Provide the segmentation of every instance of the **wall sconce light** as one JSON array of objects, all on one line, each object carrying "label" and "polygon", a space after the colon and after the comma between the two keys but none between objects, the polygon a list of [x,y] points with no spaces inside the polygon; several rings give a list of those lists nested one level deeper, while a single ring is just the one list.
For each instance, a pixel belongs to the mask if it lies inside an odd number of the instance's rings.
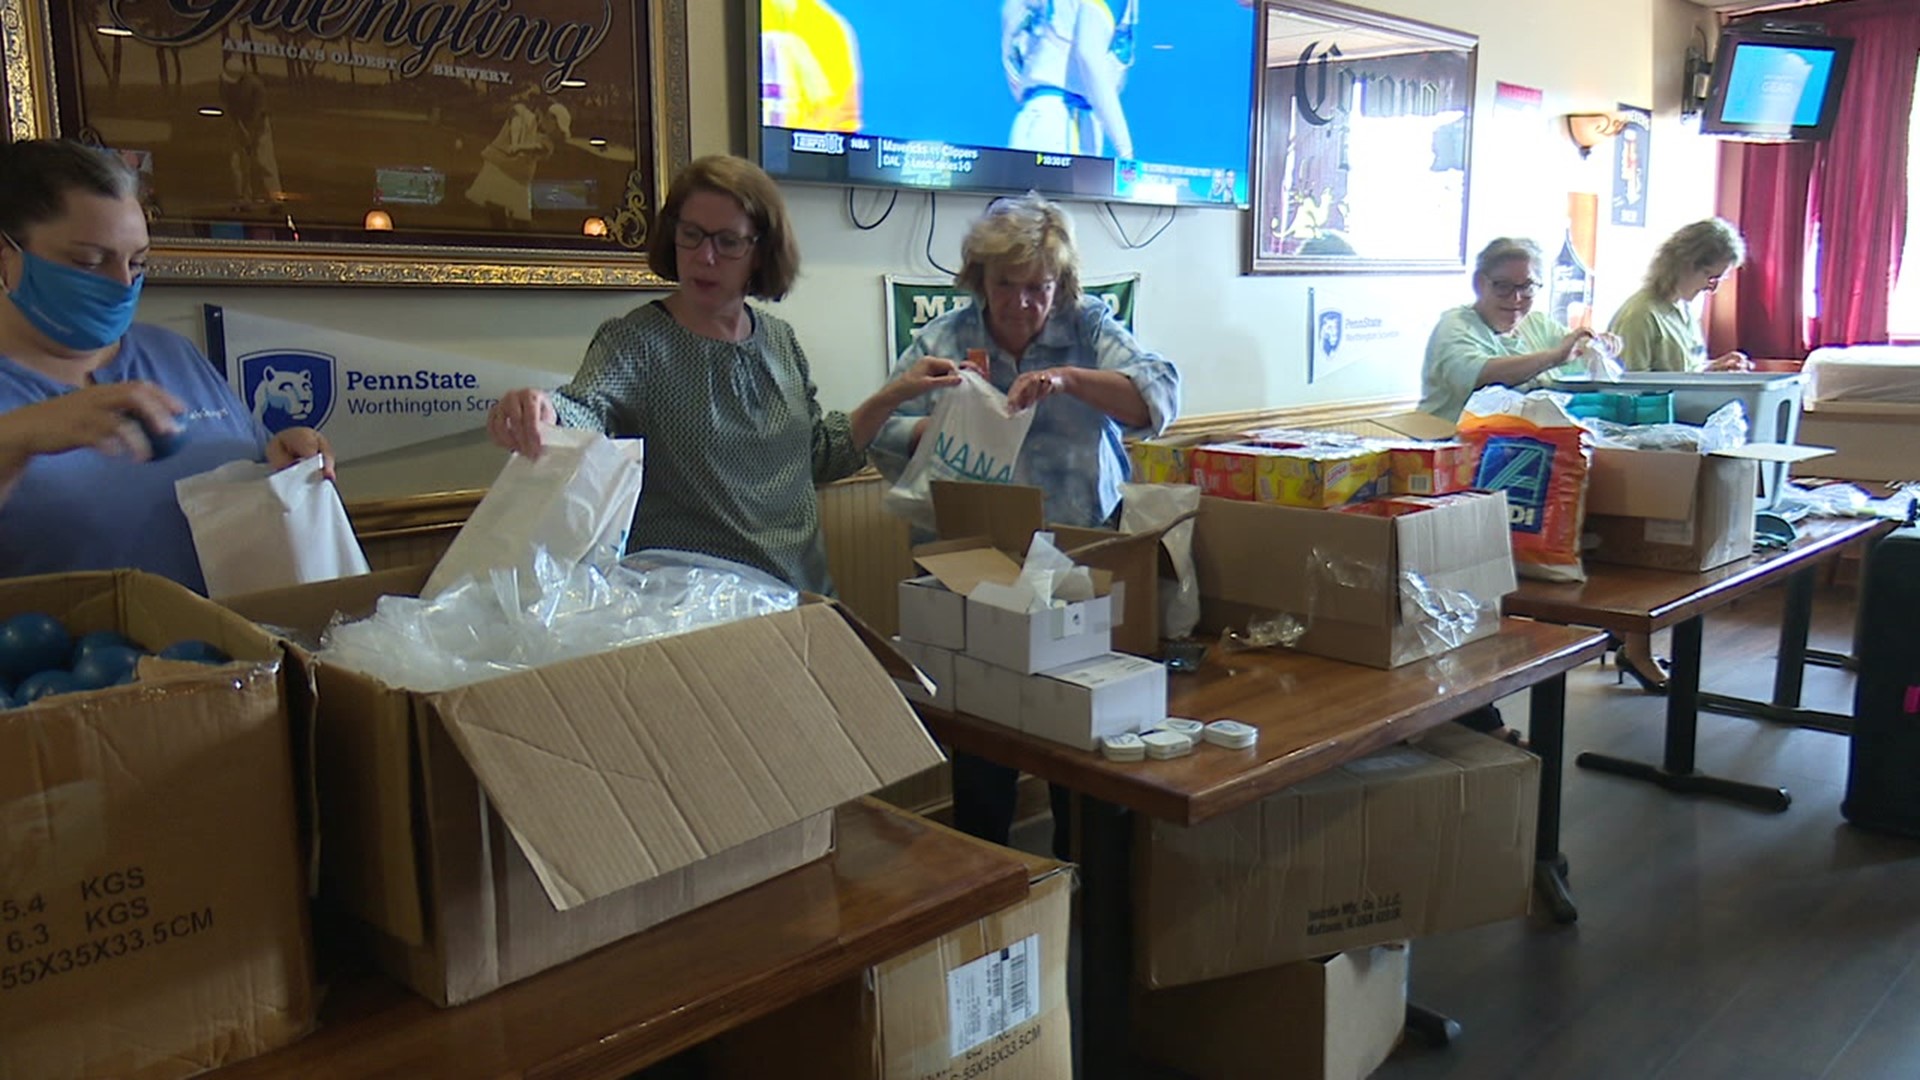
[{"label": "wall sconce light", "polygon": [[1627,125],[1623,118],[1607,113],[1570,114],[1565,117],[1566,126],[1570,137],[1583,158],[1589,156],[1591,150],[1603,140],[1618,135]]},{"label": "wall sconce light", "polygon": [[366,231],[393,231],[394,225],[391,217],[388,212],[378,209],[374,209],[367,212],[363,224]]},{"label": "wall sconce light", "polygon": [[604,237],[608,235],[608,225],[604,218],[597,216],[592,216],[585,219],[582,227],[583,235],[590,237]]}]

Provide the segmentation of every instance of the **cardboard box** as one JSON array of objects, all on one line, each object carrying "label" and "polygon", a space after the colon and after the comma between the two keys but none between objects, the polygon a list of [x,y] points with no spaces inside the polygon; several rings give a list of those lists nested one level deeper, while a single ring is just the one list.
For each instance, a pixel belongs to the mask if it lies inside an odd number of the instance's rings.
[{"label": "cardboard box", "polygon": [[1160,662],[1123,654],[1111,653],[1086,662],[1030,676],[1023,683],[1021,703],[1021,729],[1026,733],[1090,751],[1098,750],[1101,739],[1123,733],[1137,733],[1158,726],[1167,715],[1167,671]]},{"label": "cardboard box", "polygon": [[[951,649],[895,638],[892,644],[926,676],[925,680],[897,676],[894,681],[908,700],[930,705],[948,711],[957,709],[955,670],[956,653]],[[926,682],[932,682],[931,690],[926,686]]]},{"label": "cardboard box", "polygon": [[[831,848],[832,807],[943,760],[876,656],[905,676],[913,670],[832,603],[809,603],[794,611],[739,621],[435,693],[408,691],[317,661],[323,881],[339,902],[382,933],[380,957],[389,971],[441,1005],[466,1001],[821,857]],[[225,601],[251,618],[298,630],[324,626],[334,611],[364,614],[383,593],[412,594],[427,572],[414,568]]]},{"label": "cardboard box", "polygon": [[1704,571],[1751,555],[1754,537],[1754,503],[1759,463],[1805,460],[1822,455],[1821,448],[1768,444],[1750,445],[1705,456],[1688,452],[1596,448],[1590,468],[1585,532],[1599,542],[1582,553],[1595,561],[1688,572]]},{"label": "cardboard box", "polygon": [[1210,431],[1161,436],[1149,439],[1130,441],[1126,444],[1132,469],[1131,481],[1137,483],[1192,484],[1191,455],[1193,448],[1210,443],[1235,441],[1245,433],[1235,431]]},{"label": "cardboard box", "polygon": [[1427,657],[1497,632],[1500,599],[1516,588],[1505,498],[1498,492],[1451,495],[1427,511],[1388,518],[1203,498],[1193,552],[1202,598],[1202,626],[1216,630],[1277,613],[1289,614],[1307,625],[1295,647],[1315,654],[1386,669]]},{"label": "cardboard box", "polygon": [[1248,442],[1201,446],[1192,452],[1193,481],[1206,495],[1237,500],[1313,508],[1335,507],[1376,494],[1388,464],[1387,454],[1375,449],[1349,444],[1319,445],[1267,444]]},{"label": "cardboard box", "polygon": [[1436,495],[1471,490],[1474,479],[1474,464],[1470,448],[1458,441],[1428,442],[1392,440],[1378,444],[1389,456],[1389,492],[1394,495]]},{"label": "cardboard box", "polygon": [[1199,984],[1141,994],[1135,1000],[1132,1029],[1140,1054],[1198,1080],[1363,1080],[1381,1066],[1399,1042],[1404,1029],[1410,951],[1402,941]]},{"label": "cardboard box", "polygon": [[950,651],[964,650],[966,643],[965,597],[948,589],[933,575],[905,579],[899,584],[898,609],[899,637],[907,641],[941,648]]},{"label": "cardboard box", "polygon": [[1452,724],[1442,724],[1413,744],[1394,746],[1193,828],[1155,820],[1141,821],[1135,847],[1135,908],[1138,975],[1145,986],[1156,989],[1198,983],[1354,948],[1419,937],[1525,915],[1531,898],[1540,761],[1525,751]]},{"label": "cardboard box", "polygon": [[758,1080],[774,1073],[786,1080],[1060,1080],[1072,1076],[1072,1044],[1066,980],[1072,871],[1062,863],[1009,851],[1030,866],[1030,893],[1026,900],[905,953],[807,999],[710,1041],[702,1052],[710,1080]]},{"label": "cardboard box", "polygon": [[293,1042],[312,1028],[315,1008],[294,770],[282,648],[272,637],[175,583],[151,575],[123,571],[24,578],[0,583],[0,617],[46,611],[77,633],[115,629],[154,649],[185,639],[209,640],[238,660],[223,666],[155,665],[136,684],[56,697],[0,715],[0,1060],[0,1077],[179,1078],[240,1061]]},{"label": "cardboard box", "polygon": [[1026,676],[1018,672],[985,662],[969,655],[959,654],[954,659],[957,708],[960,712],[1019,730],[1023,727],[1022,703]]},{"label": "cardboard box", "polygon": [[1045,524],[1042,491],[1029,486],[937,481],[931,486],[938,532],[942,540],[987,540],[994,548],[1022,561],[1035,531],[1046,529],[1054,533],[1056,546],[1075,561],[1107,576],[1113,601],[1112,649],[1144,655],[1159,652],[1159,580],[1174,575],[1171,559],[1160,542],[1179,519],[1151,532],[1121,533],[1112,530]]},{"label": "cardboard box", "polygon": [[1103,573],[1090,575],[1092,593],[1063,598],[1056,596],[1053,605],[1034,609],[1035,598],[1031,589],[1019,583],[1022,565],[981,537],[924,545],[914,551],[916,560],[955,593],[966,596],[967,656],[1024,674],[1078,662],[1110,651],[1114,618],[1111,576]]}]

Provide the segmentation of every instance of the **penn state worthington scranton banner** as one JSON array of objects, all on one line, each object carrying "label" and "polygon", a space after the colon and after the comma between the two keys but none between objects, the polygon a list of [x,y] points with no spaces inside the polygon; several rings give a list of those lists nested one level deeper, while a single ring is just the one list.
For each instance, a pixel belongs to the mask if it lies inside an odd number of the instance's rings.
[{"label": "penn state worthington scranton banner", "polygon": [[271,432],[302,425],[324,431],[341,461],[484,428],[489,410],[504,392],[526,386],[549,388],[563,384],[565,377],[554,372],[466,358],[424,348],[207,305],[205,309],[208,352],[248,408]]},{"label": "penn state worthington scranton banner", "polygon": [[[969,292],[954,285],[950,278],[917,278],[885,274],[889,355],[885,365],[889,371],[921,327],[947,311],[970,304],[973,298]],[[1131,332],[1135,332],[1134,315],[1140,275],[1136,273],[1115,278],[1082,282],[1082,291],[1105,300],[1119,322]]]}]

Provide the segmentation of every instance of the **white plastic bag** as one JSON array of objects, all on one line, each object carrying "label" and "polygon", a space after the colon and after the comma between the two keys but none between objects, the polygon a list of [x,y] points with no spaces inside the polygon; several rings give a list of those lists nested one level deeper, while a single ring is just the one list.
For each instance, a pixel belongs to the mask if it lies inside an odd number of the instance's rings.
[{"label": "white plastic bag", "polygon": [[935,479],[1001,483],[1012,483],[1016,460],[1035,414],[1032,409],[1013,414],[1004,395],[974,371],[962,370],[961,384],[944,392],[934,410],[929,423],[898,483],[885,495],[885,507],[929,533],[935,529],[930,485]]},{"label": "white plastic bag", "polygon": [[1584,371],[1588,379],[1597,382],[1617,383],[1623,381],[1624,369],[1604,339],[1597,337],[1590,337],[1583,340],[1576,349],[1572,358],[1574,366]]},{"label": "white plastic bag", "polygon": [[518,609],[542,596],[541,578],[534,573],[534,551],[544,549],[558,566],[562,576],[584,561],[607,569],[622,557],[641,491],[643,472],[643,441],[638,439],[612,440],[598,433],[558,428],[548,433],[546,449],[536,461],[515,453],[453,541],[420,594],[431,599],[468,577],[487,582],[499,571],[512,571],[518,599],[507,606]]},{"label": "white plastic bag", "polygon": [[1200,605],[1197,570],[1192,551],[1195,523],[1190,519],[1200,506],[1201,489],[1187,484],[1142,484],[1126,483],[1121,485],[1122,505],[1120,528],[1123,533],[1151,532],[1185,516],[1189,518],[1167,530],[1160,541],[1171,560],[1176,578],[1159,582],[1160,635],[1167,640],[1180,640],[1192,634],[1200,619]]},{"label": "white plastic bag", "polygon": [[274,473],[263,463],[239,461],[175,482],[176,496],[189,524],[210,598],[215,598],[369,573],[369,568],[334,484],[321,475],[325,462],[316,455]]}]

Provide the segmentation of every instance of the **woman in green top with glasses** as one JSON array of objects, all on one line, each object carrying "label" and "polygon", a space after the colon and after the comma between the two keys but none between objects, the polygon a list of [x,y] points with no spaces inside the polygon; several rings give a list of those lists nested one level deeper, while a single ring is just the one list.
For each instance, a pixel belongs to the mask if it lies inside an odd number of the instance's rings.
[{"label": "woman in green top with glasses", "polygon": [[1476,302],[1447,311],[1433,330],[1426,350],[1421,410],[1451,421],[1457,420],[1470,394],[1479,387],[1496,384],[1526,390],[1543,374],[1566,363],[1582,341],[1600,336],[1617,352],[1618,339],[1586,329],[1571,330],[1532,308],[1535,296],[1543,286],[1542,255],[1537,245],[1526,239],[1499,238],[1480,252],[1473,277]]},{"label": "woman in green top with glasses", "polygon": [[850,413],[822,411],[806,357],[787,322],[747,302],[784,298],[798,274],[799,256],[785,204],[774,181],[759,167],[741,158],[717,155],[695,160],[675,178],[647,246],[650,265],[659,276],[677,282],[675,292],[600,326],[572,383],[552,393],[530,388],[508,392],[490,413],[489,432],[498,445],[537,458],[554,424],[647,439],[644,486],[630,539],[630,549],[664,548],[704,553],[759,568],[796,587],[827,594],[832,591],[814,486],[850,475],[865,465],[865,449],[896,404],[960,379],[951,361],[923,359]]}]

